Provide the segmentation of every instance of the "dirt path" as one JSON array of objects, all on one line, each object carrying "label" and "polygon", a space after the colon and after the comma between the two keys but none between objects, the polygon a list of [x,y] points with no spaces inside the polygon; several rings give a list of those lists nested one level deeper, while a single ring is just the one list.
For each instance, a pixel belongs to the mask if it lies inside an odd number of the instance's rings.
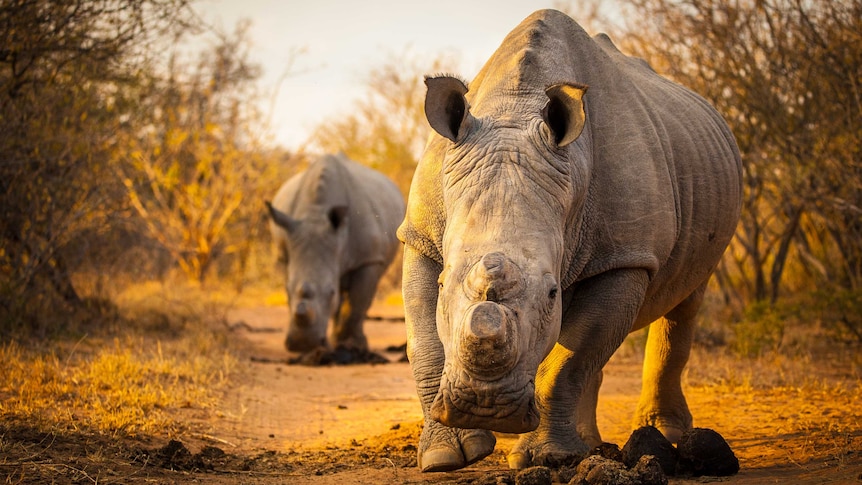
[{"label": "dirt path", "polygon": [[[505,470],[504,453],[514,445],[514,436],[499,436],[496,454],[465,470],[443,474],[422,474],[414,467],[397,467],[392,461],[364,459],[375,450],[387,450],[386,440],[408,452],[413,435],[401,433],[421,421],[421,413],[408,363],[335,367],[307,367],[255,361],[241,384],[232,391],[207,437],[232,453],[259,453],[266,450],[287,453],[326,450],[363,456],[348,466],[318,474],[306,473],[291,475],[289,483],[327,484],[336,483],[453,483],[488,471]],[[715,429],[725,436],[741,461],[741,473],[720,481],[740,484],[769,483],[862,483],[862,392],[858,381],[834,386],[824,383],[821,389],[785,388],[760,390],[688,385],[686,391],[697,426]],[[633,360],[615,359],[606,367],[599,405],[599,426],[605,440],[623,445],[628,436],[640,386],[640,364]],[[233,332],[248,344],[251,358],[276,361],[286,358],[282,345],[283,331],[257,332],[246,329]],[[235,310],[230,316],[231,322],[244,322],[252,329],[282,329],[287,315],[283,308],[265,307]],[[383,354],[385,347],[405,343],[404,324],[368,321],[366,328],[372,350]],[[371,314],[393,314],[398,310],[376,307]],[[685,480],[675,479],[670,483],[701,483],[715,479]],[[395,360],[399,355],[388,353],[388,357]]]}]

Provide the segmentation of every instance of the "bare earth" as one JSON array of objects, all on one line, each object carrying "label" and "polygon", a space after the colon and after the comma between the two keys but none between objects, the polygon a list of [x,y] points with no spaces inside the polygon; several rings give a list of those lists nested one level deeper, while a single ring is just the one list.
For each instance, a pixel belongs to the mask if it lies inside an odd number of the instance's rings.
[{"label": "bare earth", "polygon": [[[208,477],[218,483],[372,484],[381,483],[476,483],[507,471],[504,454],[515,444],[515,436],[498,436],[497,452],[465,470],[450,473],[422,474],[415,466],[415,449],[422,417],[408,363],[310,367],[278,363],[287,357],[282,345],[285,308],[264,307],[234,310],[229,319],[249,325],[234,331],[238,345],[243,345],[252,361],[248,374],[229,393],[218,416],[198,416],[205,429],[194,442],[185,443],[193,454],[203,445],[215,446],[229,454],[247,457],[249,471],[239,477],[194,473],[200,478]],[[862,483],[862,395],[858,379],[849,369],[846,376],[833,376],[835,386],[825,380],[821,389],[783,387],[769,390],[735,390],[718,386],[687,386],[686,390],[696,426],[714,429],[725,437],[740,460],[741,471],[733,477],[672,479],[671,483],[723,482],[745,484],[778,483]],[[606,441],[623,445],[632,430],[630,425],[640,386],[640,363],[634,359],[615,358],[607,365],[599,405],[599,426]],[[383,351],[387,346],[404,344],[406,338],[403,323],[368,321],[366,328],[372,349],[395,361],[400,354]],[[397,315],[397,309],[375,307],[370,314]]]},{"label": "bare earth", "polygon": [[[9,484],[75,483],[246,484],[433,484],[484,485],[516,483],[514,473],[507,468],[505,455],[515,445],[516,435],[499,435],[495,453],[462,471],[424,474],[416,469],[416,447],[421,429],[421,413],[408,363],[397,362],[403,353],[384,350],[405,343],[404,323],[369,321],[366,328],[372,349],[388,358],[389,364],[311,367],[287,364],[282,344],[287,314],[285,307],[260,307],[234,310],[229,316],[231,344],[243,362],[216,408],[193,405],[168,411],[182,426],[181,436],[114,437],[82,431],[43,431],[25,424],[0,423],[0,479]],[[825,356],[790,359],[785,355],[744,362],[698,348],[694,349],[684,386],[697,427],[710,428],[724,436],[739,459],[741,471],[733,477],[672,478],[669,483],[798,484],[862,484],[862,362],[858,347],[817,339]],[[622,446],[629,436],[640,385],[639,347],[627,343],[606,367],[599,403],[598,422],[604,440]],[[376,306],[371,315],[400,316],[400,308]],[[566,480],[555,471],[555,484]]]}]

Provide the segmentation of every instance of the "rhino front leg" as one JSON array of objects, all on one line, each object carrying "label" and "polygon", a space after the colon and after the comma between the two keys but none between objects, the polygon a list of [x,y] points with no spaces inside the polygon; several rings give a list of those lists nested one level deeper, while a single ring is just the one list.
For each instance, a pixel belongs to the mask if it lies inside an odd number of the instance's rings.
[{"label": "rhino front leg", "polygon": [[364,333],[364,321],[368,310],[374,298],[379,280],[385,270],[385,266],[380,264],[373,264],[360,267],[346,275],[337,315],[335,316],[333,328],[333,338],[335,347],[340,345],[367,351],[368,346],[366,337]]},{"label": "rhino front leg", "polygon": [[693,339],[695,317],[702,302],[706,287],[705,283],[663,318],[651,324],[649,331],[643,368],[643,381],[641,395],[635,417],[634,427],[653,425],[662,432],[667,439],[674,443],[678,441],[683,432],[692,428],[692,417],[681,387],[681,377],[688,360]]},{"label": "rhino front leg", "polygon": [[620,270],[599,275],[577,285],[565,301],[562,325],[559,341],[540,366],[536,378],[536,400],[541,416],[539,428],[522,436],[508,457],[509,467],[519,469],[534,465],[559,465],[587,454],[590,448],[585,440],[593,441],[597,436],[581,436],[578,431],[599,432],[595,426],[595,404],[599,381],[598,374],[629,332],[640,308],[648,283],[647,271],[642,270]]},{"label": "rhino front leg", "polygon": [[443,347],[438,336],[436,326],[436,307],[438,291],[438,278],[441,271],[440,265],[406,245],[403,260],[403,291],[407,332],[407,351],[423,412],[424,424],[417,452],[417,464],[423,472],[448,471],[458,469],[480,460],[493,452],[496,442],[494,435],[488,430],[470,430],[447,427],[430,418],[430,407],[438,392],[445,359]]}]

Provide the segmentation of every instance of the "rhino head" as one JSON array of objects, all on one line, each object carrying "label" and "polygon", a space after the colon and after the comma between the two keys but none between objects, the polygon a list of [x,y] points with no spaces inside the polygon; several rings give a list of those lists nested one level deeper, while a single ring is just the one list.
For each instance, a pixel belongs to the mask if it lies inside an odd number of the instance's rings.
[{"label": "rhino head", "polygon": [[537,428],[539,420],[534,389],[537,370],[559,337],[561,321],[561,269],[564,256],[564,232],[574,224],[585,197],[588,170],[583,164],[571,163],[567,147],[580,135],[585,121],[582,99],[586,87],[571,85],[555,85],[526,96],[499,97],[483,104],[479,93],[472,98],[477,104],[474,114],[467,100],[467,87],[458,79],[446,76],[427,79],[426,117],[437,134],[430,139],[423,157],[433,157],[441,166],[443,210],[446,218],[442,238],[443,271],[440,276],[437,306],[437,330],[444,348],[445,362],[438,393],[431,407],[432,418],[450,427],[488,429],[503,432],[523,433]]},{"label": "rhino head", "polygon": [[339,293],[339,257],[347,243],[345,225],[348,209],[343,205],[312,211],[301,219],[293,218],[267,203],[272,222],[284,230],[286,243],[281,256],[285,265],[287,298],[290,309],[290,318],[285,345],[288,351],[303,352],[327,346],[327,328],[329,320],[338,311]]}]

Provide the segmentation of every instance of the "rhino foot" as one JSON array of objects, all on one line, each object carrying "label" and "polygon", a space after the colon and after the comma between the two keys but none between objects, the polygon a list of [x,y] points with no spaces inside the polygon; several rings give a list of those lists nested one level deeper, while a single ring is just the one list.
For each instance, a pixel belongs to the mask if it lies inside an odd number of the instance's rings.
[{"label": "rhino foot", "polygon": [[508,464],[511,469],[522,469],[534,466],[544,466],[556,468],[562,466],[568,466],[588,455],[590,448],[574,431],[567,436],[557,433],[552,434],[545,432],[540,429],[521,436],[518,442],[507,457]]},{"label": "rhino foot", "polygon": [[450,428],[434,421],[426,421],[420,439],[417,461],[422,472],[444,472],[463,468],[484,458],[493,452],[496,442],[494,435],[489,430]]},{"label": "rhino foot", "polygon": [[635,429],[645,426],[653,426],[659,430],[671,443],[677,443],[684,432],[692,429],[693,425],[691,414],[686,406],[678,409],[674,409],[670,411],[660,412],[652,410],[646,411],[639,410],[634,421],[634,425]]}]

